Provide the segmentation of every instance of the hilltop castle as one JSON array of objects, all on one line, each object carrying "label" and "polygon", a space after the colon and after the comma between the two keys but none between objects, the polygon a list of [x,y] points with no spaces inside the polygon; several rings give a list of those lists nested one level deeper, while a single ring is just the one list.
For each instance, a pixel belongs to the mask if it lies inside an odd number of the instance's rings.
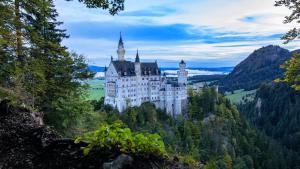
[{"label": "hilltop castle", "polygon": [[136,53],[135,62],[127,61],[125,59],[125,51],[122,36],[120,36],[117,53],[118,55],[118,60],[111,59],[109,66],[105,71],[105,104],[110,105],[117,108],[120,112],[124,111],[127,107],[138,106],[145,102],[149,102],[154,103],[156,107],[166,111],[166,112],[175,116],[187,110],[187,77],[188,73],[185,69],[187,64],[182,60],[179,64],[178,78],[177,82],[169,82],[165,74],[162,75],[161,71],[158,67],[157,62],[140,62],[139,52]]}]

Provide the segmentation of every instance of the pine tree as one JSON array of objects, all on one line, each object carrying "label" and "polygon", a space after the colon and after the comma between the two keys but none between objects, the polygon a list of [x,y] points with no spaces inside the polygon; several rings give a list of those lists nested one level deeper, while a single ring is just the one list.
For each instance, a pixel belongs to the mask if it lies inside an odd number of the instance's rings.
[{"label": "pine tree", "polygon": [[231,156],[227,153],[229,152],[225,152],[224,157],[224,162],[226,165],[227,169],[232,169],[232,166],[233,164]]},{"label": "pine tree", "polygon": [[[61,44],[62,40],[68,37],[64,31],[58,27],[63,23],[56,20],[58,15],[52,0],[7,0],[0,2],[0,67],[0,100],[7,99],[13,100],[19,104],[34,108],[45,113],[47,122],[62,130],[70,128],[69,124],[76,124],[76,116],[82,115],[86,111],[90,111],[90,104],[83,100],[82,96],[85,88],[79,81],[92,75],[88,70],[83,56],[68,52],[66,47]],[[123,4],[124,0],[105,1],[101,0],[79,0],[87,5],[87,7],[96,8],[108,9],[112,15],[124,9]],[[62,126],[66,118],[74,119],[69,121],[67,125]],[[84,105],[87,109],[80,109],[77,105]],[[55,122],[60,117],[64,118],[59,122]],[[66,113],[63,115],[56,112]],[[62,106],[64,102],[67,106]],[[67,113],[65,112],[73,110]]]}]

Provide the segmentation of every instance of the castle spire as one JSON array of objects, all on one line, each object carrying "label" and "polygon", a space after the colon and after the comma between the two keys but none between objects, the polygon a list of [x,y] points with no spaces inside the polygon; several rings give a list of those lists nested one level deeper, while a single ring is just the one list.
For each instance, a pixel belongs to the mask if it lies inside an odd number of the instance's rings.
[{"label": "castle spire", "polygon": [[136,59],[135,57],[135,62],[140,62],[139,53],[137,48]]},{"label": "castle spire", "polygon": [[118,59],[119,61],[123,61],[126,59],[124,58],[125,52],[124,45],[121,32],[120,33],[120,37],[118,47],[117,53],[118,55]]},{"label": "castle spire", "polygon": [[124,48],[124,45],[121,32],[120,33],[120,37],[119,41],[118,48]]}]

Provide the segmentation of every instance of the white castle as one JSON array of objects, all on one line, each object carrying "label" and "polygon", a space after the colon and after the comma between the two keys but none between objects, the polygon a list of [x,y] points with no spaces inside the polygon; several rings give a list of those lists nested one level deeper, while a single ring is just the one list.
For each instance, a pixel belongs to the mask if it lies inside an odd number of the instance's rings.
[{"label": "white castle", "polygon": [[180,69],[177,73],[179,79],[175,82],[169,82],[167,79],[166,74],[161,75],[161,70],[159,69],[156,61],[150,63],[140,62],[139,54],[137,50],[135,61],[136,62],[126,61],[124,56],[125,52],[122,36],[120,36],[117,53],[118,55],[118,60],[114,60],[111,56],[111,61],[108,68],[105,71],[105,104],[110,105],[116,108],[122,113],[127,107],[139,106],[145,102],[150,102],[155,104],[156,108],[164,110],[168,113],[175,116],[184,112],[187,110],[187,77],[188,73],[185,69],[187,64],[182,60],[179,64]]}]

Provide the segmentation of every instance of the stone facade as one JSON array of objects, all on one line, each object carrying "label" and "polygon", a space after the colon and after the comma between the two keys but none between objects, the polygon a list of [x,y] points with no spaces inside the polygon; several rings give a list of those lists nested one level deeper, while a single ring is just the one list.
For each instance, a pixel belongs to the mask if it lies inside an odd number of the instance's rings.
[{"label": "stone facade", "polygon": [[121,112],[125,110],[127,107],[138,106],[145,102],[149,102],[154,103],[156,107],[166,111],[168,114],[177,115],[187,111],[187,77],[188,73],[185,69],[187,64],[183,60],[179,63],[178,80],[177,82],[169,82],[165,74],[162,75],[161,71],[158,67],[157,62],[148,63],[140,62],[139,53],[136,54],[135,62],[127,61],[125,59],[125,51],[122,37],[120,37],[117,53],[118,55],[118,60],[111,59],[109,66],[105,71],[105,104],[110,105],[116,108]]}]

